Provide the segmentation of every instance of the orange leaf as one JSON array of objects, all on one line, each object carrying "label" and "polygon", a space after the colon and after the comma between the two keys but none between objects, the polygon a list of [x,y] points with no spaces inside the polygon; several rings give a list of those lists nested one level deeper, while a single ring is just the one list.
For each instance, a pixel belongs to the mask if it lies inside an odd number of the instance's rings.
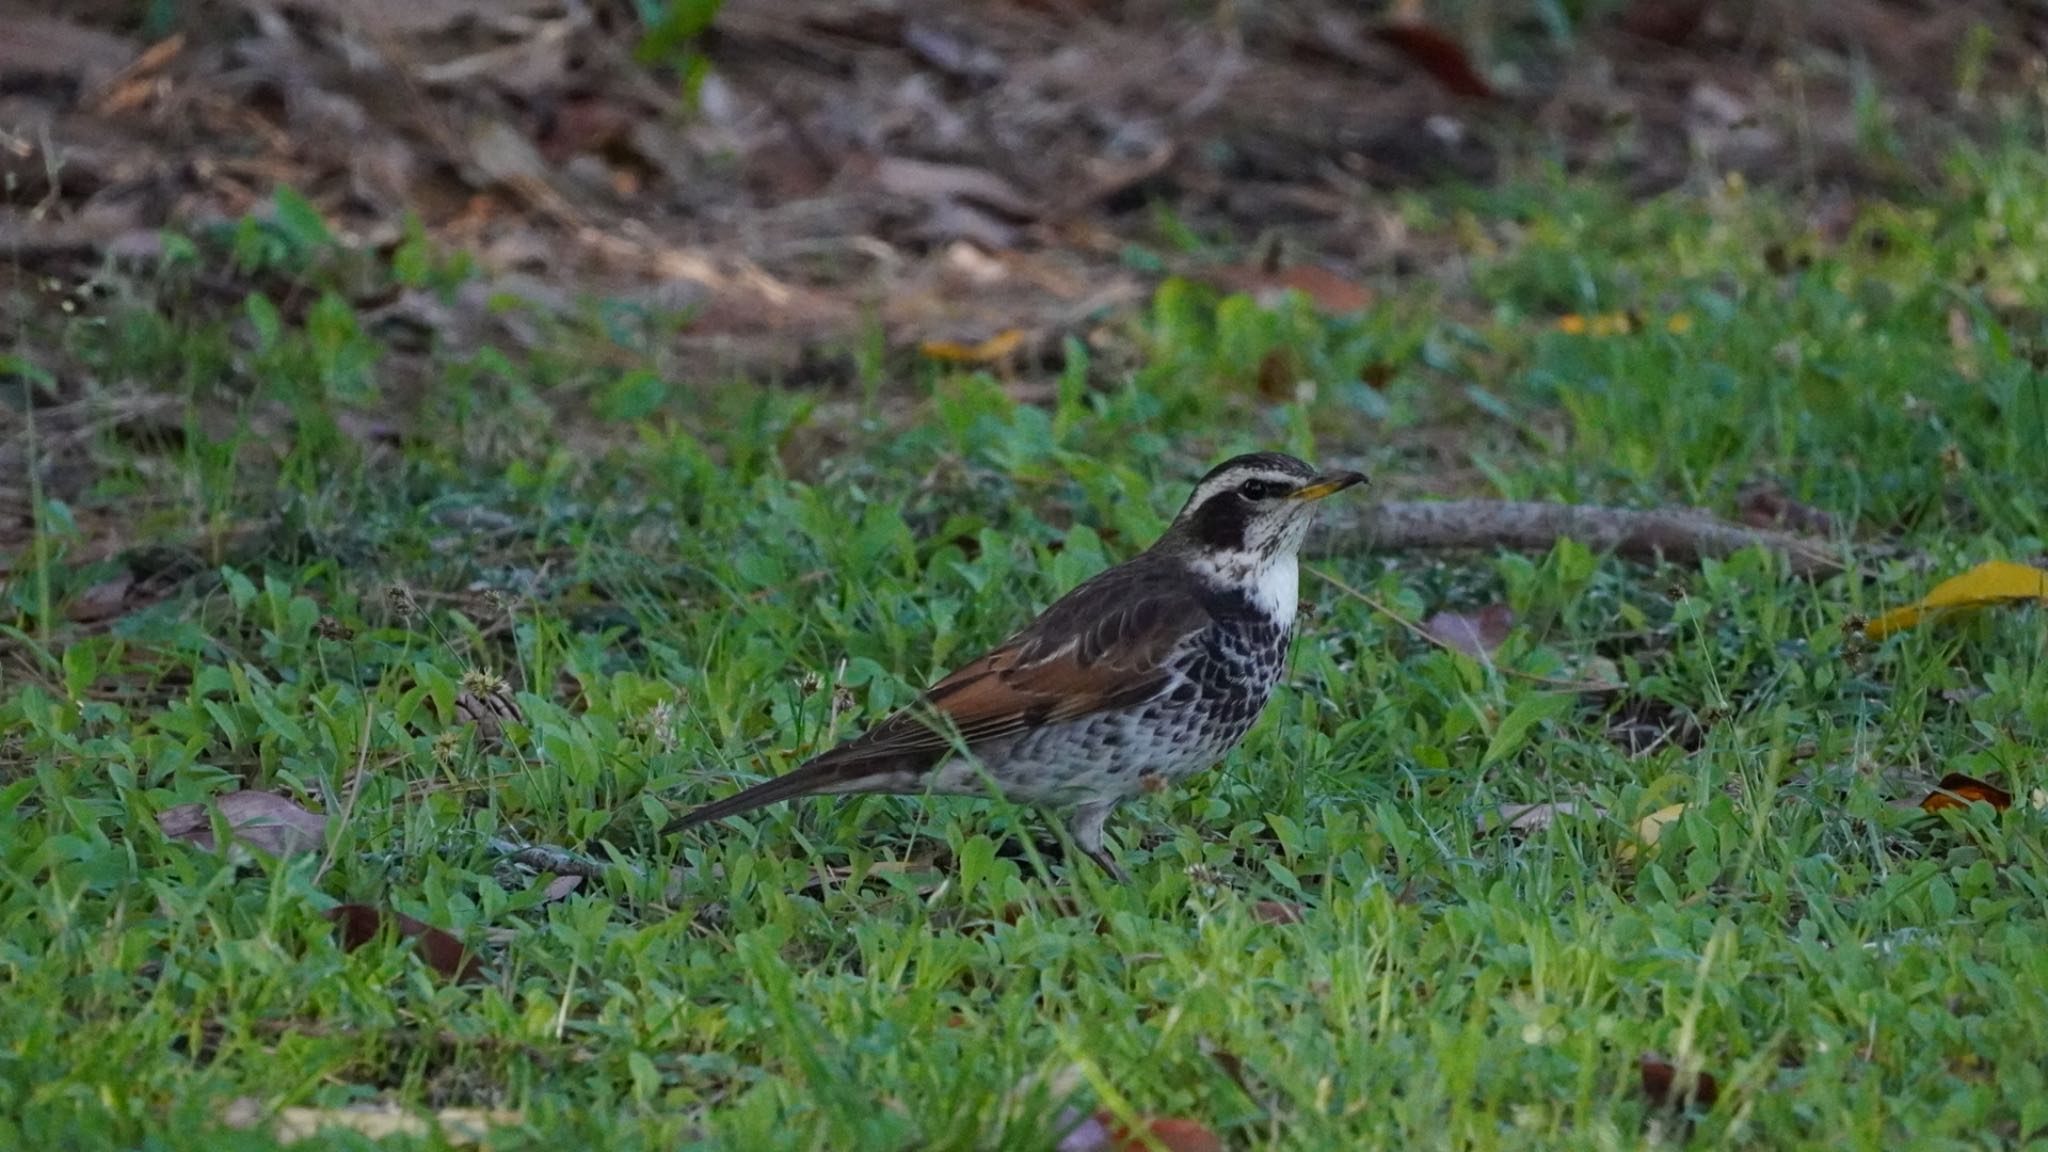
[{"label": "orange leaf", "polygon": [[1405,21],[1397,21],[1381,25],[1373,35],[1391,45],[1429,74],[1453,94],[1477,98],[1491,98],[1495,92],[1473,65],[1463,47],[1448,34],[1426,23]]},{"label": "orange leaf", "polygon": [[2004,811],[2011,806],[2013,798],[2011,794],[1990,784],[1960,773],[1949,773],[1942,778],[1936,790],[1927,795],[1919,804],[1924,811],[1931,813],[1946,809],[1962,809],[1973,803],[1987,803],[1997,811]]},{"label": "orange leaf", "polygon": [[1867,623],[1863,631],[1870,639],[1879,639],[1893,632],[1916,625],[1924,619],[1957,610],[1970,609],[1996,604],[2048,599],[2048,571],[2022,564],[2004,561],[1990,561],[1940,583],[1917,603],[1893,610]]}]

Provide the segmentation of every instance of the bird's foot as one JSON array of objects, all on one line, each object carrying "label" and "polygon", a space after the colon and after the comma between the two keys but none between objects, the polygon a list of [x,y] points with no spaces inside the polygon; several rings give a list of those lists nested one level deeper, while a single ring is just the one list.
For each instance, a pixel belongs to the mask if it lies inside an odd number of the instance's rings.
[{"label": "bird's foot", "polygon": [[1127,873],[1104,848],[1084,849],[1086,856],[1119,883],[1129,884],[1131,878]]}]

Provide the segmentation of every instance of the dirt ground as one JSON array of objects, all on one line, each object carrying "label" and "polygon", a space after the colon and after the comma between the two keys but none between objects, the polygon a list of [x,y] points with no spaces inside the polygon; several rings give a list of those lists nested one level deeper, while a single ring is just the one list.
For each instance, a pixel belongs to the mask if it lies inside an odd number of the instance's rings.
[{"label": "dirt ground", "polygon": [[[590,292],[689,311],[677,351],[708,367],[827,382],[846,371],[846,347],[879,331],[889,349],[1004,339],[1027,364],[1056,356],[1062,337],[1139,300],[1169,270],[1240,288],[1294,283],[1339,307],[1365,301],[1375,278],[1427,271],[1435,254],[1404,232],[1390,197],[1444,182],[1483,183],[1540,165],[1609,176],[1642,195],[1734,173],[1814,197],[1817,229],[1845,228],[1858,200],[1923,182],[1955,133],[1989,121],[2038,90],[2048,19],[2024,6],[1954,0],[1625,0],[1591,4],[1572,28],[1541,18],[1569,7],[1477,0],[1369,7],[1325,1],[1204,7],[1154,0],[731,0],[700,37],[650,45],[641,16],[624,0],[233,0],[0,2],[0,249],[26,282],[54,290],[113,261],[145,266],[162,250],[158,229],[187,230],[270,210],[278,186],[302,193],[353,245],[389,250],[415,217],[435,241],[474,253],[485,275],[477,291],[420,319],[445,333],[490,326],[482,301],[507,291],[551,308]],[[53,293],[12,292],[6,321],[18,333]]]}]

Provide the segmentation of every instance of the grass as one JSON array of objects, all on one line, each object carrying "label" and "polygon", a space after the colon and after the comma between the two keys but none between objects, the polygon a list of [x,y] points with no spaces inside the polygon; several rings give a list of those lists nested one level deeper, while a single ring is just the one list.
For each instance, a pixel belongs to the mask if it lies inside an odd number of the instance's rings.
[{"label": "grass", "polygon": [[[2048,532],[2048,387],[2042,380],[2048,163],[2018,148],[1959,156],[1922,202],[1872,205],[1839,245],[1811,237],[1797,206],[1735,189],[1638,205],[1560,179],[1401,206],[1448,275],[1387,285],[1383,306],[1351,322],[1260,310],[1173,284],[1118,336],[1136,369],[1093,368],[1079,345],[1050,407],[1015,404],[991,378],[906,367],[837,394],[699,378],[664,349],[662,321],[591,306],[527,353],[439,344],[357,312],[347,286],[364,277],[433,295],[469,273],[417,241],[372,268],[335,250],[302,206],[190,244],[77,319],[21,333],[17,400],[59,363],[98,424],[63,429],[89,478],[35,490],[34,530],[7,573],[0,723],[0,1140],[9,1146],[266,1147],[268,1134],[224,1127],[232,1106],[516,1109],[492,1147],[1051,1148],[1054,1074],[1076,1068],[1082,1107],[1196,1118],[1239,1148],[2048,1147],[2048,865],[2034,791],[2048,786],[2048,673],[2040,609],[2004,611],[1863,645],[1853,624],[1981,558],[2039,556]],[[652,835],[673,808],[789,767],[1009,631],[1070,584],[1149,541],[1207,462],[1259,446],[1370,468],[1382,489],[1731,509],[1756,480],[1932,558],[1813,585],[1755,553],[1694,569],[1628,565],[1564,544],[1545,557],[1335,556],[1330,572],[1412,616],[1505,601],[1520,624],[1498,662],[1555,678],[1610,660],[1628,700],[1578,698],[1429,645],[1314,577],[1287,691],[1224,769],[1129,809],[1112,827],[1132,885],[1032,860],[1033,814],[974,800],[802,801],[676,844]],[[235,861],[163,837],[156,812],[238,787],[273,790],[330,815],[327,851]],[[389,906],[468,939],[489,963],[483,983],[453,984],[391,939],[345,953],[321,913],[342,901]],[[573,847],[620,866],[559,901],[492,849],[496,837]],[[1643,1097],[1636,1061],[1649,1052],[1717,1078],[1718,1101],[1680,1118]],[[2010,810],[1901,811],[1950,770],[1993,780],[2023,799]],[[1609,736],[1617,707],[1697,720],[1702,736],[1633,758]],[[494,743],[454,717],[487,675],[504,678],[519,716]],[[1524,839],[1479,831],[1503,803],[1580,806]],[[1287,404],[1258,393],[1258,368],[1280,348],[1316,386]],[[76,607],[124,572],[138,583],[129,611],[84,624]],[[251,295],[223,303],[200,272],[231,267]],[[1677,802],[1685,815],[1644,847],[1639,818]],[[1274,924],[1260,900],[1299,906],[1301,922]],[[395,445],[351,431],[384,418]]]}]

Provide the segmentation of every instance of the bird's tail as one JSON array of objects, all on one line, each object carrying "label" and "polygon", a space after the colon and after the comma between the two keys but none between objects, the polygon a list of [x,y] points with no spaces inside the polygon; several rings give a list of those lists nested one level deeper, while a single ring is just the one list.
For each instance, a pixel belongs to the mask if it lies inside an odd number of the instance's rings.
[{"label": "bird's tail", "polygon": [[664,827],[660,834],[665,836],[703,824],[740,814],[784,800],[821,792],[862,790],[857,784],[851,789],[845,787],[873,771],[871,766],[859,760],[821,756],[789,772],[745,789],[733,795],[691,810]]}]

